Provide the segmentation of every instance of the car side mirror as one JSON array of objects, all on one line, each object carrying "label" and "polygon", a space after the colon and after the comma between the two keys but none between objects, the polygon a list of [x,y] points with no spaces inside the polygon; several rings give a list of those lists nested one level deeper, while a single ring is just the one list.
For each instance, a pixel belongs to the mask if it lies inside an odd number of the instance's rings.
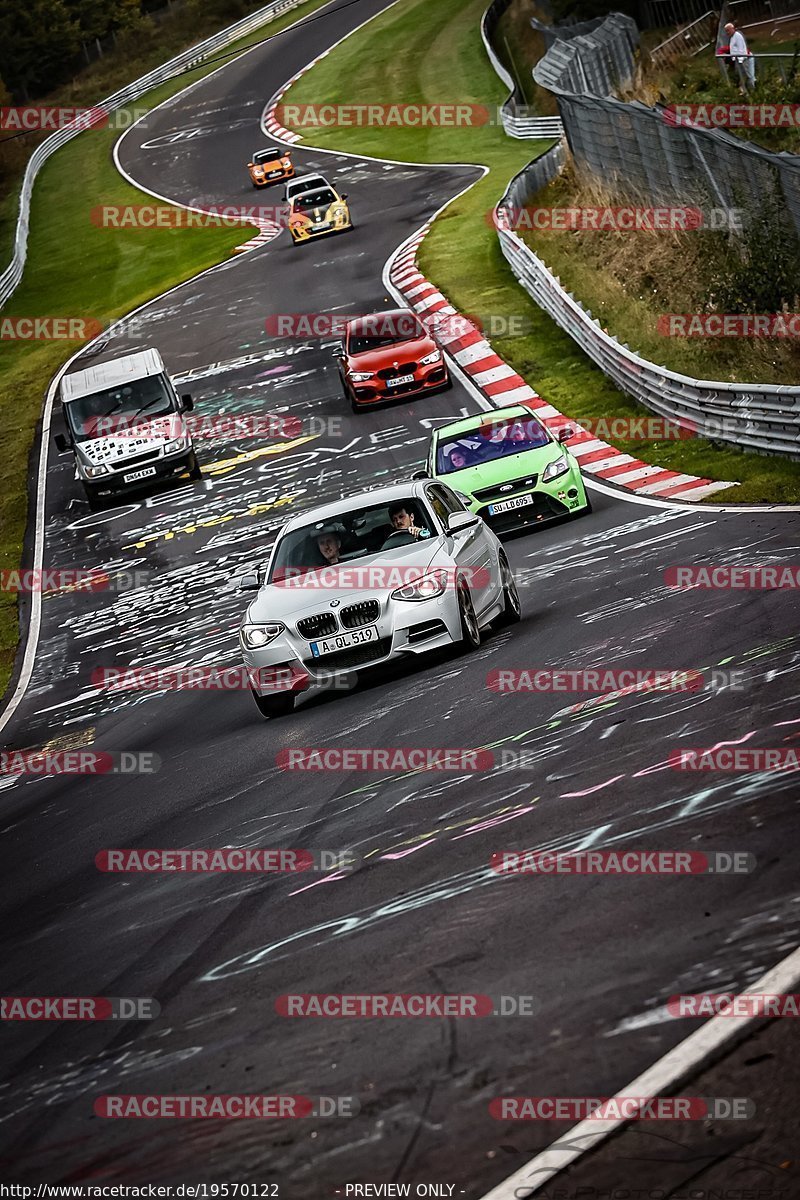
[{"label": "car side mirror", "polygon": [[181,411],[192,411],[194,407],[193,399],[190,394],[184,394],[180,397],[181,405]]},{"label": "car side mirror", "polygon": [[252,168],[254,166],[254,162],[250,162],[246,165],[248,165],[248,168]]},{"label": "car side mirror", "polygon": [[341,193],[341,199],[343,200],[347,200],[348,198],[348,194],[346,193]]},{"label": "car side mirror", "polygon": [[249,572],[240,577],[238,584],[238,590],[243,591],[256,591],[260,589],[259,575],[255,572]]},{"label": "car side mirror", "polygon": [[430,476],[427,470],[421,470],[416,472],[412,476],[412,480],[422,480],[430,478]]},{"label": "car side mirror", "polygon": [[571,439],[574,435],[574,428],[567,426],[559,428],[558,435],[558,439],[559,443],[564,443]]},{"label": "car side mirror", "polygon": [[59,433],[54,436],[54,442],[57,449],[60,454],[68,452],[71,448],[71,444],[67,438],[63,433]]},{"label": "car side mirror", "polygon": [[447,529],[449,533],[455,533],[460,531],[477,525],[480,519],[476,514],[469,512],[458,512],[449,514],[447,522]]}]

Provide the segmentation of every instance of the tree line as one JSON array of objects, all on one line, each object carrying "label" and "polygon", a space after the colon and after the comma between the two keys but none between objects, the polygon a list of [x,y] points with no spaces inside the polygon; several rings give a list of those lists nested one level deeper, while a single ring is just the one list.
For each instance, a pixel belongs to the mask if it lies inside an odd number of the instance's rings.
[{"label": "tree line", "polygon": [[84,47],[124,30],[134,29],[143,19],[143,7],[155,7],[152,3],[143,6],[142,0],[0,0],[0,77],[14,98],[24,100],[45,95],[71,78],[86,61]]}]

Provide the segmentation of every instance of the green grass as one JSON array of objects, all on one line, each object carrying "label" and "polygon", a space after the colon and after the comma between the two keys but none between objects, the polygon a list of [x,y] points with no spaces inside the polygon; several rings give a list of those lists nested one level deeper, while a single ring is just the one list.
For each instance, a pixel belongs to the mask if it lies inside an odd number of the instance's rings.
[{"label": "green grass", "polygon": [[[129,186],[115,170],[110,151],[119,133],[110,129],[85,132],[61,149],[43,167],[34,186],[27,263],[22,283],[1,312],[5,316],[65,316],[95,318],[107,324],[164,291],[228,257],[234,248],[253,235],[252,226],[173,230],[113,230],[96,227],[89,217],[94,205],[154,203],[153,198]],[[49,342],[0,342],[0,447],[5,481],[0,498],[0,571],[20,566],[27,518],[27,483],[38,467],[30,452],[46,389],[53,374],[81,343],[64,341]],[[0,695],[8,683],[18,640],[18,613],[15,595],[0,591]],[[158,87],[136,102],[136,108],[152,108],[200,76],[216,68],[218,63]],[[242,48],[289,25],[320,6],[325,0],[311,0],[240,43]]]},{"label": "green grass", "polygon": [[[498,238],[486,215],[501,196],[510,178],[551,143],[519,142],[506,137],[500,126],[487,125],[471,128],[334,128],[302,130],[308,144],[413,162],[473,162],[487,165],[491,172],[449,206],[433,226],[419,253],[420,267],[462,313],[522,317],[526,335],[492,340],[497,352],[517,370],[544,399],[575,420],[642,415],[642,410],[621,393],[564,333],[537,307],[515,280],[501,255]],[[404,0],[349,38],[297,82],[285,98],[285,103],[312,104],[367,102],[471,102],[495,106],[503,101],[506,89],[489,64],[480,38],[479,24],[486,0]],[[703,439],[675,442],[614,442],[621,449],[665,468],[720,480],[741,481],[741,487],[716,493],[709,500],[748,503],[800,501],[800,471],[796,463],[714,447]],[[351,197],[357,221],[357,196]]]}]

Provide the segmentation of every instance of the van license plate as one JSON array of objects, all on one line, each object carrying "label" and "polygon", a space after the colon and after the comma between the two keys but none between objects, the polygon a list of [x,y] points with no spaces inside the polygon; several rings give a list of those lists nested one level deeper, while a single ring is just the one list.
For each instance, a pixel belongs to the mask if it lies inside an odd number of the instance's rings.
[{"label": "van license plate", "polygon": [[128,473],[123,476],[123,481],[127,483],[138,481],[156,475],[156,470],[155,466],[152,466]]}]

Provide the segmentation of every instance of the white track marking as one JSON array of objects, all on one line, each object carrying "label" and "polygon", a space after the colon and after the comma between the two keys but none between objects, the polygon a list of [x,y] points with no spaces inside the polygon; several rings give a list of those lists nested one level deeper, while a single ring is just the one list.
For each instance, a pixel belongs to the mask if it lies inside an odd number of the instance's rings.
[{"label": "white track marking", "polygon": [[[720,1015],[710,1019],[681,1042],[620,1091],[615,1096],[656,1097],[679,1086],[709,1063],[729,1041],[740,1040],[743,1033],[764,1017],[729,1017]],[[485,1195],[481,1200],[519,1200],[534,1195],[549,1181],[589,1150],[628,1122],[617,1120],[589,1120],[581,1122],[527,1164]],[[781,994],[791,992],[800,980],[800,949],[796,949],[748,989],[746,994]]]}]

